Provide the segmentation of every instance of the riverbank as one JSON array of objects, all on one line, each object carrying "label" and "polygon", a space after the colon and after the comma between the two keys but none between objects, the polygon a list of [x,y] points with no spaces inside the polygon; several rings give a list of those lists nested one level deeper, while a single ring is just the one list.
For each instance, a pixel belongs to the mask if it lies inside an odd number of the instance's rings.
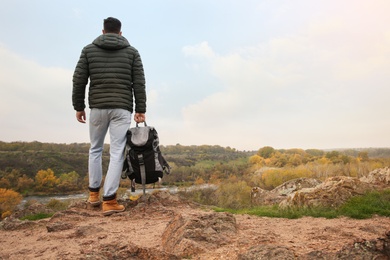
[{"label": "riverbank", "polygon": [[[80,191],[71,193],[61,194],[36,194],[23,197],[21,203],[17,207],[22,207],[31,201],[36,201],[40,203],[45,204],[49,202],[49,201],[53,199],[61,201],[73,200],[88,199],[88,192],[84,190],[85,191]],[[175,186],[167,187],[147,188],[145,190],[146,194],[150,194],[155,191],[167,191],[173,194],[177,193],[180,190],[191,190],[195,187],[180,188]],[[126,198],[129,196],[140,196],[143,192],[142,187],[141,189],[137,189],[133,192],[131,192],[131,189],[127,189],[125,194],[121,197]]]}]

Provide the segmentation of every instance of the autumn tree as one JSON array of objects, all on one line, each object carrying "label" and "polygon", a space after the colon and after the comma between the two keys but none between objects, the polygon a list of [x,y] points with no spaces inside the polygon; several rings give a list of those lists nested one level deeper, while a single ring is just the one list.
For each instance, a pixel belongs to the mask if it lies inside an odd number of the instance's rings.
[{"label": "autumn tree", "polygon": [[10,188],[11,188],[11,184],[9,180],[6,178],[2,177],[1,179],[0,177],[0,188],[5,188],[3,189]]},{"label": "autumn tree", "polygon": [[366,151],[362,151],[358,153],[358,157],[361,162],[365,162],[370,160],[369,159],[368,152]]},{"label": "autumn tree", "polygon": [[247,183],[238,179],[237,176],[231,176],[220,184],[216,192],[216,195],[218,206],[226,208],[231,208],[236,209],[248,207],[250,204],[250,195],[251,187],[247,185]]},{"label": "autumn tree", "polygon": [[16,207],[16,206],[20,204],[22,197],[19,193],[14,191],[10,189],[6,189],[0,188],[0,216],[3,218],[9,216]]},{"label": "autumn tree", "polygon": [[198,177],[195,181],[195,185],[201,185],[205,183],[206,182],[202,179],[204,178]]},{"label": "autumn tree", "polygon": [[10,170],[0,172],[0,188],[13,188],[17,187],[18,182],[18,178],[21,177],[21,173],[20,170],[16,169],[11,169],[13,170],[8,171]]},{"label": "autumn tree", "polygon": [[57,186],[59,191],[72,191],[77,190],[81,187],[79,187],[79,182],[80,176],[74,171],[73,171],[69,173],[65,173],[61,174],[58,180],[58,184]]},{"label": "autumn tree", "polygon": [[265,159],[270,158],[273,154],[275,151],[274,147],[266,146],[262,148],[256,153],[260,156]]},{"label": "autumn tree", "polygon": [[22,193],[31,189],[34,185],[34,180],[28,177],[27,175],[23,174],[23,176],[19,177],[18,180],[16,188],[17,188],[17,191],[22,192]]},{"label": "autumn tree", "polygon": [[249,163],[252,165],[263,166],[264,163],[264,159],[260,156],[257,154],[254,155],[250,157],[249,158]]},{"label": "autumn tree", "polygon": [[41,170],[36,174],[35,179],[36,190],[39,191],[54,191],[58,182],[58,180],[54,173],[51,169],[46,169],[48,170]]}]

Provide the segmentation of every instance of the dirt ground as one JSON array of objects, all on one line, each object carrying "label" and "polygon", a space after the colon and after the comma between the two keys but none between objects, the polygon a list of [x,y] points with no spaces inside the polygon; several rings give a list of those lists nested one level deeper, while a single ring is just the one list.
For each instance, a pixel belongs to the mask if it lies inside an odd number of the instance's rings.
[{"label": "dirt ground", "polygon": [[[133,248],[137,248],[138,256],[130,259],[148,259],[140,257],[139,250],[149,250],[149,259],[173,259],[168,255],[156,255],[150,252],[166,252],[162,245],[162,235],[169,222],[178,214],[189,217],[207,213],[204,209],[182,201],[176,201],[165,205],[153,202],[145,206],[128,205],[126,211],[105,218],[99,210],[94,210],[78,206],[59,213],[50,218],[32,222],[14,222],[14,226],[4,223],[0,229],[0,259],[122,259],[113,251],[119,251],[131,244]],[[237,226],[237,233],[231,238],[232,242],[212,250],[208,250],[192,256],[188,259],[238,259],[238,255],[243,253],[253,246],[260,245],[268,245],[285,247],[294,252],[296,257],[315,251],[337,252],[346,246],[352,246],[354,242],[375,239],[384,235],[386,231],[390,231],[390,218],[382,217],[374,217],[370,219],[360,220],[345,218],[330,219],[306,217],[298,219],[289,219],[260,217],[245,215],[234,215]]]}]

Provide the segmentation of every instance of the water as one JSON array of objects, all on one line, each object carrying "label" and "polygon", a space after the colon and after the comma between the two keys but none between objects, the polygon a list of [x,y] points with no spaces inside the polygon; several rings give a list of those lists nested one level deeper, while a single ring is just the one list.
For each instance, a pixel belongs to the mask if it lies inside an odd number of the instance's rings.
[{"label": "water", "polygon": [[44,204],[48,203],[51,199],[55,199],[61,201],[69,200],[74,199],[80,199],[87,198],[87,193],[82,193],[82,194],[62,195],[52,195],[36,196],[32,196],[24,197],[19,206],[23,206],[24,205],[29,201],[36,201],[40,203]]},{"label": "water", "polygon": [[[83,193],[68,195],[52,195],[36,196],[32,196],[24,197],[19,206],[23,206],[24,205],[29,201],[36,201],[40,203],[44,204],[48,203],[51,199],[55,199],[61,201],[72,200],[76,200],[83,199],[87,200],[88,196],[88,192]],[[149,188],[145,189],[145,192],[148,194],[153,192],[157,190],[165,190],[170,192],[171,193],[177,193],[179,189],[175,186],[171,187]],[[130,189],[127,190],[127,194],[130,195],[137,196],[135,195],[140,195],[144,192],[142,188],[137,188],[134,193],[133,191],[132,193]]]},{"label": "water", "polygon": [[[87,200],[88,196],[88,192],[83,193],[68,195],[54,195],[36,196],[32,196],[24,197],[19,206],[20,207],[24,206],[28,201],[36,201],[40,203],[44,204],[48,203],[51,199],[55,199],[60,201],[73,200],[78,200],[82,199]],[[195,190],[193,189],[217,188],[217,186],[212,184],[205,184],[201,185],[195,185],[188,187],[180,188],[175,186],[165,187],[153,188],[149,188],[145,189],[145,193],[149,194],[157,190],[168,191],[173,194],[179,191],[183,191],[185,192]],[[135,192],[131,192],[131,189],[128,189],[126,194],[134,196],[141,195],[143,191],[142,187],[135,189]],[[127,198],[127,196],[124,197]]]}]

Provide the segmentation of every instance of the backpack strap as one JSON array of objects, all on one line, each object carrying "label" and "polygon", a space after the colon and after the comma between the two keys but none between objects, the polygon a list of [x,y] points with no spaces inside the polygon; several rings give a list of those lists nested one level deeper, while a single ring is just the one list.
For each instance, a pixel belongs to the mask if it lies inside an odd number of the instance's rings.
[{"label": "backpack strap", "polygon": [[134,178],[132,181],[131,179],[131,192],[135,192],[135,187],[136,183]]},{"label": "backpack strap", "polygon": [[145,190],[146,180],[146,174],[144,161],[143,156],[142,154],[138,154],[138,159],[140,167],[141,179],[142,184],[143,188],[143,192],[144,196],[146,194]]}]

